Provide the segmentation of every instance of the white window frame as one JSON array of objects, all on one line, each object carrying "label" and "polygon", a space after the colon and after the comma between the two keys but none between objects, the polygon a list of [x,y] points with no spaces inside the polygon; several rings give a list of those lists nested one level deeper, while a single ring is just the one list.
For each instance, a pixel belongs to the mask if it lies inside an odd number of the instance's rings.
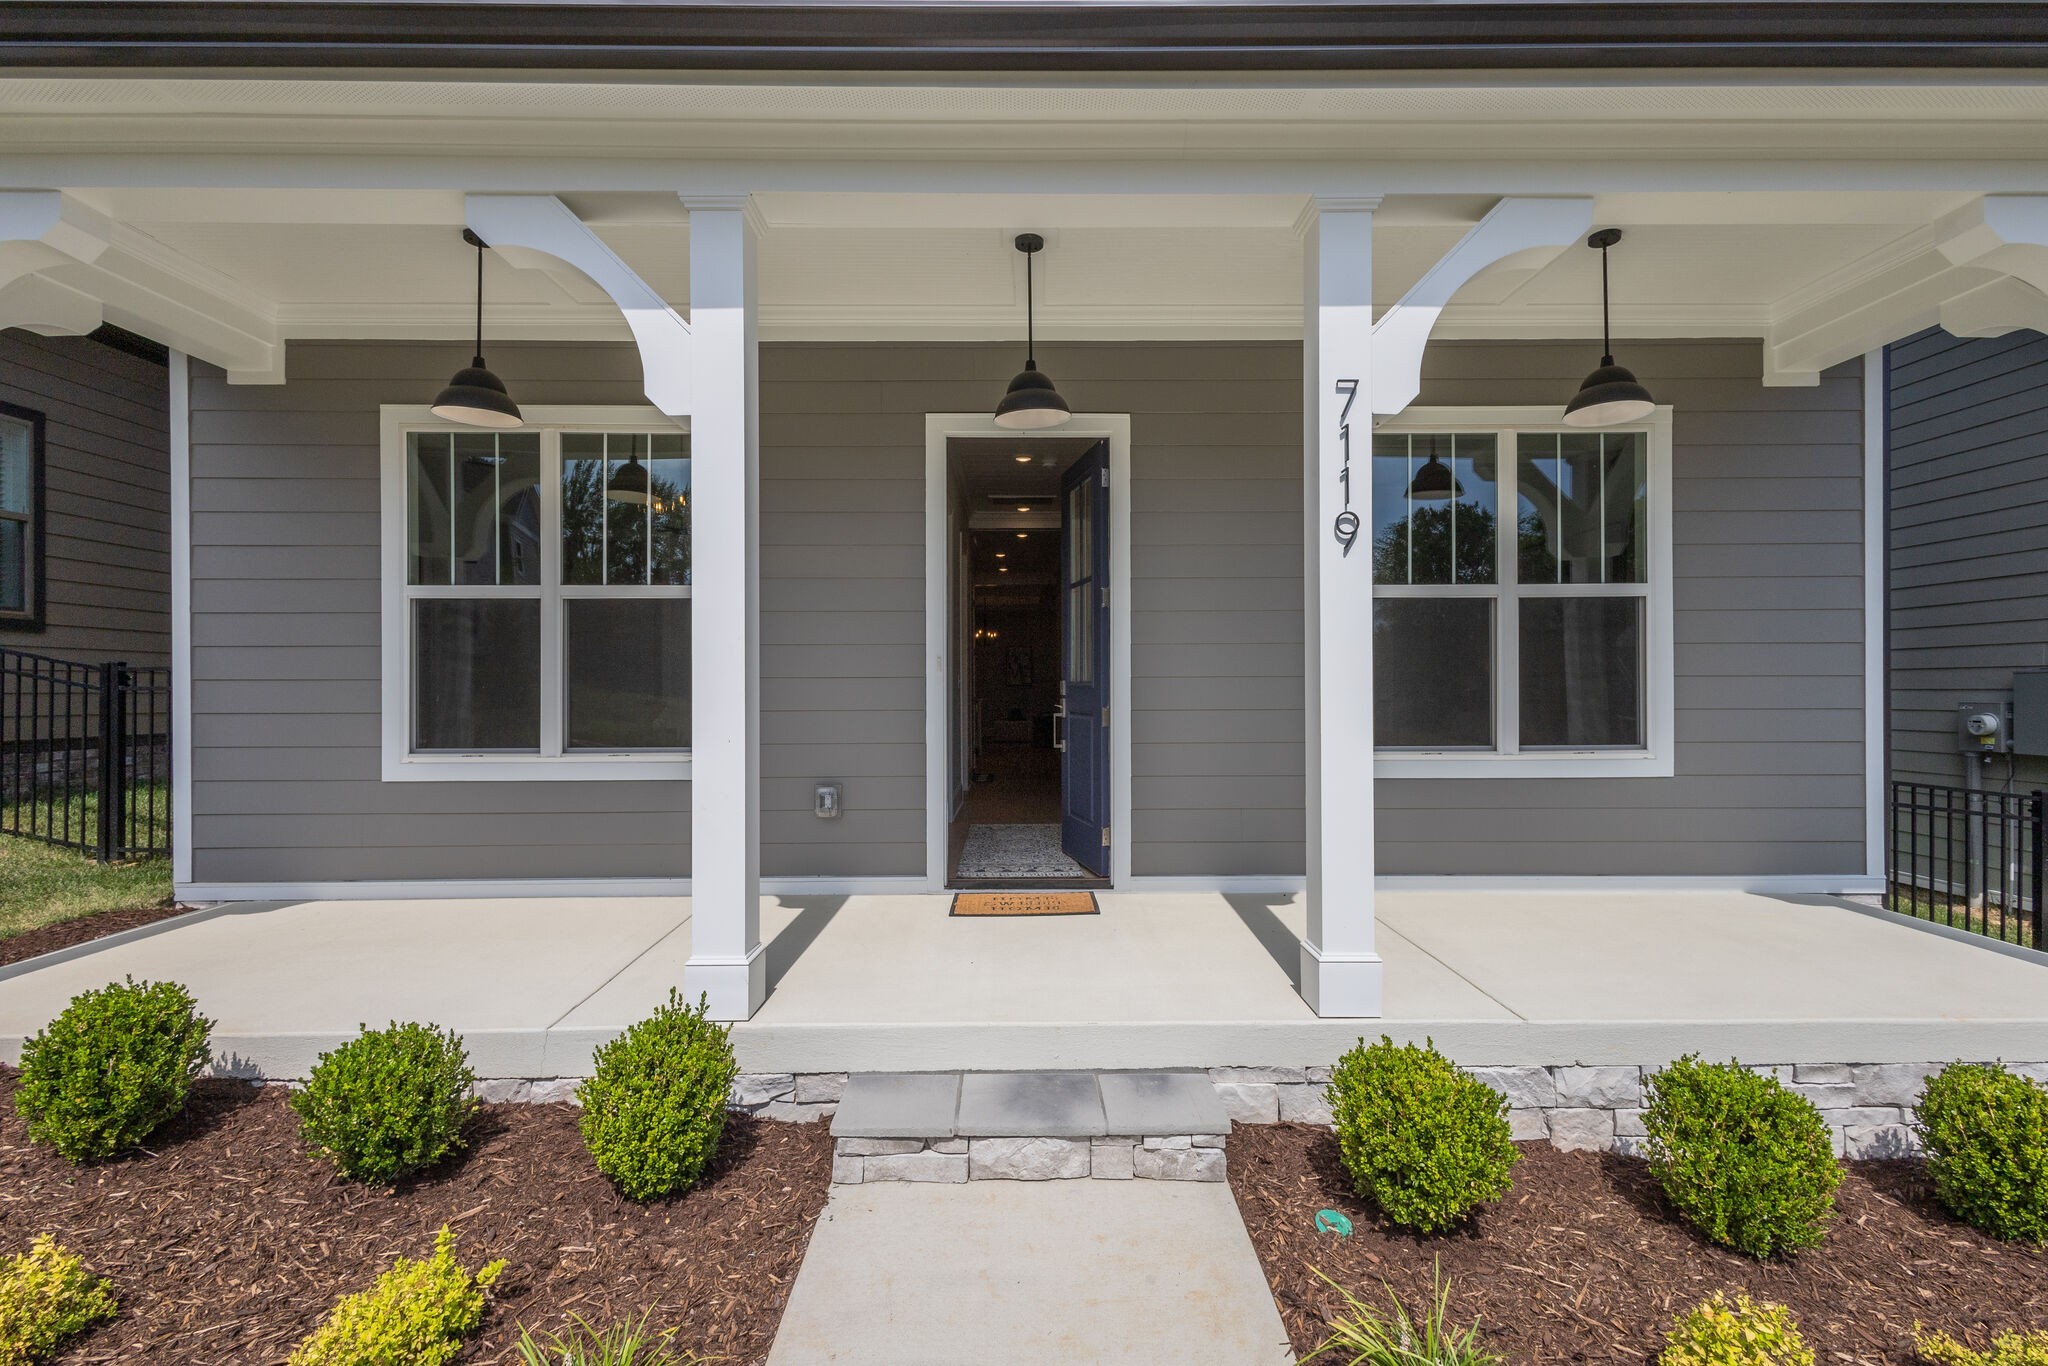
[{"label": "white window frame", "polygon": [[[563,750],[567,663],[563,642],[563,602],[574,597],[619,597],[619,589],[561,584],[561,436],[564,431],[635,433],[689,430],[687,420],[671,417],[650,406],[549,406],[524,408],[525,430],[539,432],[541,443],[542,570],[540,586],[497,587],[488,596],[537,599],[541,604],[541,753],[412,753],[410,715],[412,684],[408,603],[414,598],[483,596],[475,586],[407,585],[406,458],[409,435],[426,432],[474,433],[480,429],[439,420],[423,405],[383,405],[380,410],[382,777],[384,781],[636,781],[689,779],[693,769],[688,751],[668,750],[611,753]],[[641,586],[632,596],[690,599],[691,586]]]},{"label": "white window frame", "polygon": [[[1377,749],[1374,772],[1377,778],[1486,778],[1669,777],[1675,774],[1675,644],[1673,606],[1672,481],[1672,410],[1661,405],[1644,421],[1600,429],[1609,433],[1643,432],[1648,437],[1648,577],[1641,593],[1634,586],[1573,585],[1560,594],[1524,586],[1509,595],[1503,585],[1374,585],[1373,597],[1488,597],[1499,604],[1494,614],[1494,750]],[[1644,596],[1645,745],[1640,748],[1608,748],[1519,750],[1518,596]],[[1524,433],[1565,431],[1562,407],[1412,408],[1375,428],[1378,434],[1497,434],[1499,473],[1511,476],[1518,469],[1517,438]],[[1514,505],[1516,495],[1509,479],[1500,479],[1498,499],[1503,507]]]}]

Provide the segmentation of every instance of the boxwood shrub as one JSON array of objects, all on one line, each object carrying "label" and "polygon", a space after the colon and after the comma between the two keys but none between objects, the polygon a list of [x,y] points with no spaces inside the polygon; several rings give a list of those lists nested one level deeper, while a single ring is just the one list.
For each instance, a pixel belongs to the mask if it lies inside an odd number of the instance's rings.
[{"label": "boxwood shrub", "polygon": [[9,1259],[0,1269],[0,1366],[27,1366],[50,1359],[63,1344],[97,1323],[117,1316],[118,1308],[105,1280],[90,1273],[78,1257],[57,1245],[48,1234],[35,1238],[30,1251]]},{"label": "boxwood shrub", "polygon": [[1709,1064],[1690,1054],[1648,1078],[1648,1102],[1643,1116],[1651,1171],[1674,1209],[1709,1239],[1760,1259],[1817,1245],[1823,1239],[1841,1177],[1829,1129],[1814,1105],[1769,1076],[1753,1072],[1736,1063]]},{"label": "boxwood shrub", "polygon": [[707,1000],[689,1007],[673,988],[667,1004],[596,1051],[594,1073],[578,1090],[581,1132],[598,1168],[630,1199],[645,1201],[686,1189],[697,1181],[712,1160],[724,1128],[729,1088],[738,1071],[725,1025],[707,1020]]},{"label": "boxwood shrub", "polygon": [[1940,1201],[1954,1216],[1998,1238],[2033,1243],[2048,1241],[2048,1089],[2026,1078],[1991,1065],[1954,1063],[1929,1080],[1918,1102],[1914,1126],[1927,1155],[1927,1165]]},{"label": "boxwood shrub", "polygon": [[1988,1349],[1979,1352],[1951,1336],[1941,1333],[1916,1333],[1916,1351],[1920,1360],[1934,1366],[2048,1366],[2048,1331],[2034,1330],[2026,1332],[2008,1332],[1994,1337]]},{"label": "boxwood shrub", "polygon": [[485,1293],[507,1266],[503,1260],[494,1261],[472,1275],[456,1260],[454,1235],[446,1225],[438,1231],[433,1256],[420,1262],[402,1257],[367,1290],[342,1297],[315,1331],[302,1340],[289,1358],[289,1366],[447,1366],[481,1324],[486,1305]]},{"label": "boxwood shrub", "polygon": [[302,1120],[302,1135],[314,1151],[330,1159],[345,1178],[386,1184],[434,1164],[460,1145],[462,1128],[476,1106],[470,1092],[475,1080],[459,1035],[429,1025],[395,1022],[382,1031],[365,1029],[357,1038],[320,1057],[304,1089],[294,1093],[289,1101]]},{"label": "boxwood shrub", "polygon": [[1717,1293],[1677,1319],[1668,1334],[1658,1366],[1814,1366],[1815,1355],[1805,1344],[1790,1311],[1783,1304],[1752,1302],[1747,1294],[1739,1293],[1731,1301],[1723,1291]]},{"label": "boxwood shrub", "polygon": [[1368,1047],[1362,1039],[1335,1064],[1326,1092],[1343,1162],[1359,1195],[1372,1202],[1391,1223],[1424,1232],[1438,1232],[1462,1223],[1479,1205],[1501,1198],[1511,1186],[1510,1171],[1520,1155],[1511,1138],[1506,1100],[1488,1086],[1459,1068],[1432,1046],[1396,1045],[1388,1036]]},{"label": "boxwood shrub", "polygon": [[72,1163],[102,1160],[135,1147],[183,1108],[192,1082],[209,1059],[210,1021],[198,1014],[194,997],[177,982],[137,982],[132,978],[75,997],[55,1020],[22,1046],[16,1104],[32,1139],[48,1143]]}]

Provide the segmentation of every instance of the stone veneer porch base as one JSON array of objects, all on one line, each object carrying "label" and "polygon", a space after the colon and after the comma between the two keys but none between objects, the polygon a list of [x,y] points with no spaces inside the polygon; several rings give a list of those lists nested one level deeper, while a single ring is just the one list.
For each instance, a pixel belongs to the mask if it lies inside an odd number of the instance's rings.
[{"label": "stone veneer porch base", "polygon": [[[976,1179],[1223,1179],[1227,1134],[1166,1136],[838,1139],[834,1181],[964,1181]],[[1515,1138],[1544,1139],[1564,1151],[1642,1152],[1643,1081],[1657,1066],[1530,1065],[1470,1068],[1507,1099]],[[1919,1150],[1910,1122],[1922,1085],[1946,1062],[1916,1063],[1809,1063],[1757,1066],[1814,1103],[1834,1134],[1837,1154],[1850,1159],[1910,1156]],[[1225,1113],[1234,1123],[1331,1122],[1321,1095],[1331,1069],[1321,1066],[1213,1067],[1206,1074]],[[848,1081],[845,1073],[740,1075],[731,1092],[735,1112],[802,1123],[834,1115]],[[477,1094],[488,1101],[571,1102],[576,1079],[506,1079],[478,1083]],[[2000,1062],[2010,1070],[2048,1085],[2048,1062]]]}]

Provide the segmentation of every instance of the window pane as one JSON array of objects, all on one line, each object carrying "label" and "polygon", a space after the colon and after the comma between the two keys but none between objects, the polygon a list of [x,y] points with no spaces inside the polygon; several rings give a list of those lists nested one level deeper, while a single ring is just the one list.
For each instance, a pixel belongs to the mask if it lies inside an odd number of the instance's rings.
[{"label": "window pane", "polygon": [[647,436],[609,433],[605,438],[607,452],[605,582],[610,585],[642,585],[648,581],[647,547],[651,512],[650,477],[647,465]]},{"label": "window pane", "polygon": [[0,612],[23,613],[28,611],[29,558],[28,549],[30,530],[27,523],[9,518],[0,518]]},{"label": "window pane", "polygon": [[573,599],[566,602],[567,700],[567,748],[610,750],[688,748],[691,734],[690,603],[687,599]]},{"label": "window pane", "polygon": [[1373,610],[1374,714],[1377,747],[1490,748],[1493,744],[1493,600],[1489,598],[1429,598],[1378,598]]},{"label": "window pane", "polygon": [[0,415],[0,511],[28,515],[32,513],[33,495],[33,426],[28,422]]},{"label": "window pane", "polygon": [[683,586],[691,583],[690,490],[690,468],[688,437],[679,434],[651,436],[649,464],[652,496],[652,537],[650,553],[650,581],[656,585]]},{"label": "window pane", "polygon": [[1067,588],[1065,657],[1065,678],[1068,682],[1082,684],[1093,682],[1096,614],[1090,600],[1095,597],[1095,590],[1091,585],[1083,584]]},{"label": "window pane", "polygon": [[603,469],[604,435],[587,433],[564,433],[561,438],[562,460],[562,582],[583,586],[603,583],[604,522]]},{"label": "window pane", "polygon": [[1375,435],[1371,468],[1372,548],[1376,584],[1490,584],[1496,582],[1497,440],[1492,434],[1391,434]]},{"label": "window pane", "polygon": [[465,585],[539,583],[537,547],[539,440],[535,433],[458,433],[453,435],[453,472],[456,506],[453,524],[454,582]]},{"label": "window pane", "polygon": [[531,600],[475,599],[421,599],[413,601],[414,750],[419,751],[536,751],[539,743],[539,601]]},{"label": "window pane", "polygon": [[1642,616],[1645,600],[1635,597],[1545,597],[1520,601],[1520,732],[1522,748],[1642,747]]},{"label": "window pane", "polygon": [[450,469],[451,433],[413,433],[408,436],[407,484],[407,522],[408,582],[412,584],[449,584],[451,580],[451,532]]},{"label": "window pane", "polygon": [[1518,438],[1519,573],[1523,583],[1595,583],[1644,582],[1648,559],[1640,540],[1647,528],[1647,453],[1644,433],[1525,433]]}]

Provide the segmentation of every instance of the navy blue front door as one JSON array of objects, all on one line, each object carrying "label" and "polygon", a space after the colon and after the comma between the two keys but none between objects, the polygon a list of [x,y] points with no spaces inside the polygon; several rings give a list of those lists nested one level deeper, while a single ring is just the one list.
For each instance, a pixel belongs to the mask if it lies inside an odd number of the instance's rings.
[{"label": "navy blue front door", "polygon": [[1061,632],[1062,846],[1067,855],[1099,877],[1109,876],[1111,842],[1109,747],[1109,641],[1108,446],[1100,441],[1061,478]]}]

